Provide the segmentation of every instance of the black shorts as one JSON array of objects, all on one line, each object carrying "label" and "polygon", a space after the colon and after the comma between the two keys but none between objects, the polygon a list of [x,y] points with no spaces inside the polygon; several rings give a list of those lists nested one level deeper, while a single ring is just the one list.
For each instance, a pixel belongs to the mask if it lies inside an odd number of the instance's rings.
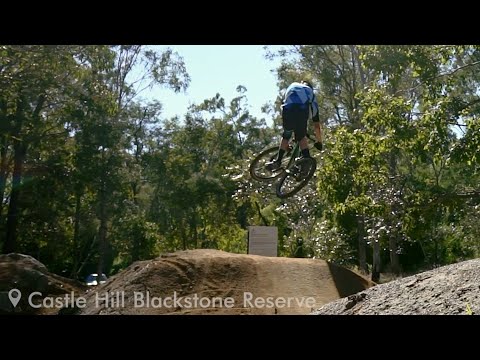
[{"label": "black shorts", "polygon": [[291,106],[287,108],[285,106],[282,110],[282,114],[283,126],[284,130],[291,131],[293,130],[295,134],[295,140],[299,141],[305,137],[307,133],[307,126],[309,115],[309,111],[308,106],[303,106]]}]

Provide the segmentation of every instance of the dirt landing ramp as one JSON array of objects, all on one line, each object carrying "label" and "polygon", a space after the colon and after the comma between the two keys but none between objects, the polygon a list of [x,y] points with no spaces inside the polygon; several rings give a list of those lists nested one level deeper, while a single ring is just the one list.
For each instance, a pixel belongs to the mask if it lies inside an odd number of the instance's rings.
[{"label": "dirt landing ramp", "polygon": [[307,314],[324,304],[369,288],[373,283],[351,271],[320,260],[265,257],[261,256],[233,254],[216,250],[189,250],[166,255],[150,261],[136,262],[104,284],[87,293],[87,305],[75,313],[82,314],[272,314]]}]

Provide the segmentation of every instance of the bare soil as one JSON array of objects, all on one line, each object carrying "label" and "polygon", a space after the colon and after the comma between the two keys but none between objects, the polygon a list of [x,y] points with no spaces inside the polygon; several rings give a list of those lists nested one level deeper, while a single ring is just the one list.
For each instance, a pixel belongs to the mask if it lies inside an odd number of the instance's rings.
[{"label": "bare soil", "polygon": [[[165,255],[153,260],[136,262],[104,284],[87,293],[87,306],[79,310],[77,314],[256,314],[309,314],[313,309],[337,299],[357,293],[374,285],[371,281],[347,269],[314,259],[304,259],[282,258],[234,254],[216,250],[188,250]],[[177,303],[172,299],[164,299],[177,297]],[[148,292],[151,301],[146,301]]]},{"label": "bare soil", "polygon": [[[28,302],[28,296],[34,292],[41,294],[32,298],[32,303],[36,306],[46,297],[53,298],[62,297],[66,294],[75,294],[78,296],[86,291],[87,287],[81,283],[49,272],[42,263],[30,256],[16,253],[10,253],[12,254],[0,255],[0,314],[51,314],[59,312],[54,307],[48,308],[32,308]],[[10,301],[8,294],[11,289],[16,289],[20,291],[21,295],[19,302],[15,308]]]}]

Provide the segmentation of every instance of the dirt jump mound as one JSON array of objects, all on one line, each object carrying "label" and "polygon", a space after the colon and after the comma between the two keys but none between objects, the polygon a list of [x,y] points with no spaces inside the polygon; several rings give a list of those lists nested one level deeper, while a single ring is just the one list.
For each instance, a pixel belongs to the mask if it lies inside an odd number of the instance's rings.
[{"label": "dirt jump mound", "polygon": [[108,282],[86,293],[86,306],[76,312],[78,314],[306,314],[326,303],[357,293],[370,287],[373,283],[357,274],[344,268],[333,265],[321,260],[266,257],[253,255],[234,254],[216,250],[188,250],[165,255],[153,260],[136,262],[120,273],[110,278]]},{"label": "dirt jump mound", "polygon": [[355,314],[364,315],[417,315],[463,315],[480,313],[480,258],[438,268],[415,275],[376,286],[362,292],[330,303],[319,308],[314,314],[345,315]]},{"label": "dirt jump mound", "polygon": [[[42,302],[45,297],[52,298],[61,297],[66,294],[73,294],[80,295],[85,291],[86,287],[79,282],[50,273],[42,263],[30,256],[16,253],[9,253],[11,254],[0,255],[0,314],[45,314],[56,313],[59,311],[54,307],[50,308],[46,308],[37,304]],[[34,298],[30,298],[30,302],[35,303],[33,308],[29,302],[28,295],[36,293]],[[13,305],[11,299],[16,300]]]}]

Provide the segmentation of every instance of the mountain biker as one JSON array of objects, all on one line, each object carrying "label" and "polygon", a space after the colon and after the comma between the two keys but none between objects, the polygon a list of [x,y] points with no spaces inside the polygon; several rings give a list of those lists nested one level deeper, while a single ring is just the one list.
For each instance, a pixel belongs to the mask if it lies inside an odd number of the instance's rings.
[{"label": "mountain biker", "polygon": [[316,141],[314,145],[317,149],[321,151],[323,147],[322,138],[322,133],[319,120],[319,107],[314,93],[312,84],[305,79],[300,82],[294,82],[287,87],[283,102],[281,106],[283,131],[282,138],[277,157],[272,161],[266,164],[267,170],[274,171],[279,168],[283,157],[288,148],[289,141],[293,133],[295,133],[295,140],[299,142],[302,158],[309,158],[310,156],[306,134],[307,134],[307,128],[308,120],[312,119]]}]

